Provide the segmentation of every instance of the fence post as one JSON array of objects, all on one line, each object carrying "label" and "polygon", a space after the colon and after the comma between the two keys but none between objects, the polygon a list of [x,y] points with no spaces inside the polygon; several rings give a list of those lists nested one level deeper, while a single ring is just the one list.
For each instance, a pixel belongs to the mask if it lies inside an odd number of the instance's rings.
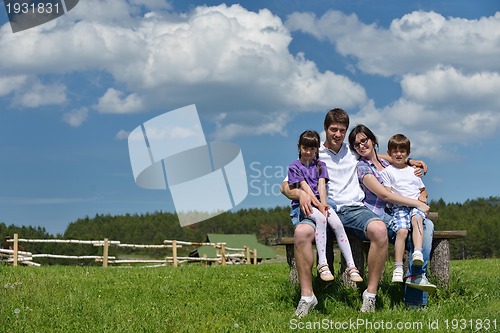
[{"label": "fence post", "polygon": [[103,268],[107,268],[108,266],[108,257],[109,245],[108,238],[104,238],[103,256]]},{"label": "fence post", "polygon": [[15,232],[14,236],[13,251],[14,249],[13,260],[13,266],[17,266],[18,264],[18,234],[16,233]]},{"label": "fence post", "polygon": [[221,260],[222,260],[221,262],[222,266],[225,266],[226,261],[225,260],[225,244],[221,244]]},{"label": "fence post", "polygon": [[257,263],[257,249],[254,249],[253,252],[254,255],[253,260],[253,264],[256,265]]},{"label": "fence post", "polygon": [[173,266],[176,267],[178,266],[177,253],[177,244],[176,240],[173,240],[172,242],[173,258]]},{"label": "fence post", "polygon": [[246,254],[246,263],[247,265],[251,264],[250,251],[250,250],[249,246],[245,246]]}]

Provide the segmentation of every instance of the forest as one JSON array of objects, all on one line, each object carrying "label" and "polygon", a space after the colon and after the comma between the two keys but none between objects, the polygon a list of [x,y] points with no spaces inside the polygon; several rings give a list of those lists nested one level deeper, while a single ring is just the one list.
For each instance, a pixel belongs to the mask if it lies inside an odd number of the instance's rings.
[{"label": "forest", "polygon": [[[184,227],[180,227],[176,213],[160,212],[137,215],[128,214],[119,216],[105,215],[86,216],[68,224],[64,234],[51,235],[42,227],[7,225],[0,221],[0,234],[3,238],[12,237],[15,232],[22,238],[99,240],[106,238],[124,243],[145,244],[161,244],[167,239],[199,242],[206,241],[206,235],[210,233],[243,234],[255,234],[261,243],[270,244],[279,238],[293,235],[293,230],[289,217],[289,207],[278,207],[268,209],[260,208],[244,209],[234,212],[227,212],[203,222]],[[431,211],[440,213],[435,226],[435,230],[467,230],[467,238],[450,241],[452,259],[485,258],[493,258],[498,257],[500,242],[500,197],[492,197],[468,200],[463,203],[447,203],[442,199],[430,203]],[[25,244],[28,251],[35,253],[45,253],[75,255],[97,255],[101,248],[86,245],[41,243]],[[61,263],[58,259],[45,259],[44,264]]]}]

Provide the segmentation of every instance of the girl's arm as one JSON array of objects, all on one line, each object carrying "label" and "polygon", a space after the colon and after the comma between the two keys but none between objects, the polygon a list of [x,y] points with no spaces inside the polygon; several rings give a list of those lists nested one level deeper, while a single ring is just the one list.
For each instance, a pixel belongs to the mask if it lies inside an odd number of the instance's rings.
[{"label": "girl's arm", "polygon": [[421,201],[405,197],[395,194],[385,187],[376,179],[374,175],[370,174],[363,175],[362,181],[364,186],[365,186],[372,192],[384,201],[399,205],[413,207],[418,208],[426,214],[428,214],[430,208],[428,205]]},{"label": "girl's arm", "polygon": [[[313,205],[317,206],[318,208],[321,203],[318,200],[310,187],[306,181],[301,181],[299,184],[301,189],[305,191],[311,198]],[[319,190],[319,185],[318,188]]]}]

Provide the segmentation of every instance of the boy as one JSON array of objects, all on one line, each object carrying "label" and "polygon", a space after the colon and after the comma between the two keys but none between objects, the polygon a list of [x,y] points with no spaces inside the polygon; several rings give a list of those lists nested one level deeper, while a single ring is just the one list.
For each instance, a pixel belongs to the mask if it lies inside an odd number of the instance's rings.
[{"label": "boy", "polygon": [[[396,134],[389,139],[388,146],[388,155],[392,158],[393,164],[385,168],[381,173],[384,186],[390,191],[399,195],[419,200],[425,203],[427,200],[427,192],[421,178],[415,176],[413,168],[406,164],[406,160],[410,153],[410,140],[405,136],[401,134]],[[393,214],[393,218],[389,227],[396,232],[395,251],[395,268],[393,273],[392,282],[403,282],[403,257],[405,249],[405,243],[409,230],[413,230],[411,235],[415,250],[411,259],[414,266],[423,266],[422,244],[423,240],[423,220],[425,220],[425,214],[421,211],[415,208],[394,205],[392,209]]]}]

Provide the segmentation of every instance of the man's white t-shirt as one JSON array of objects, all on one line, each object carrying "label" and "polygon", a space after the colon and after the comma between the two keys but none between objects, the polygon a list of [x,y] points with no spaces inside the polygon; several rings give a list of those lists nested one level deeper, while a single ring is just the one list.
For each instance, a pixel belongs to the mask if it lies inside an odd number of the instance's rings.
[{"label": "man's white t-shirt", "polygon": [[360,186],[357,175],[357,171],[356,167],[358,162],[357,155],[352,151],[346,143],[343,143],[338,153],[326,148],[322,142],[319,151],[319,159],[325,163],[328,169],[329,181],[327,184],[327,195],[328,199],[333,200],[337,207],[337,210],[343,206],[363,206],[364,193]]},{"label": "man's white t-shirt", "polygon": [[398,168],[391,165],[387,167],[380,173],[383,180],[383,185],[387,187],[391,187],[392,192],[405,197],[414,199],[418,199],[421,192],[420,189],[425,187],[425,186],[421,178],[417,177],[414,173],[414,168],[407,166],[404,168]]}]

